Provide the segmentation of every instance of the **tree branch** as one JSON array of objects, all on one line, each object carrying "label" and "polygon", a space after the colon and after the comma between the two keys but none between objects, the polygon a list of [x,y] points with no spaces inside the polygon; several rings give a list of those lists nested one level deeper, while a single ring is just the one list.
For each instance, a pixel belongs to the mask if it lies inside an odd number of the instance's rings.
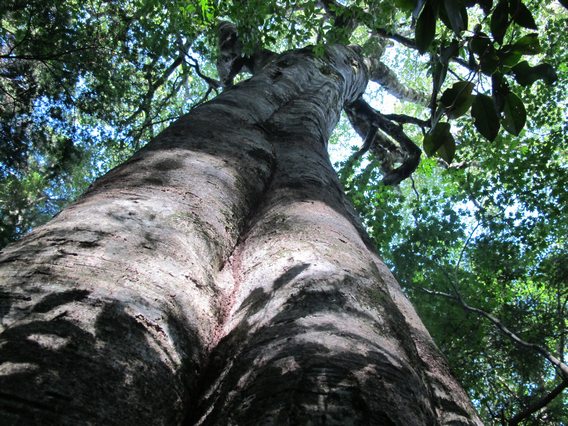
[{"label": "tree branch", "polygon": [[389,120],[394,121],[401,124],[414,124],[419,126],[422,128],[430,127],[429,121],[420,119],[416,117],[410,116],[403,114],[384,114],[383,116]]},{"label": "tree branch", "polygon": [[158,79],[153,82],[149,80],[149,86],[147,92],[143,96],[141,100],[139,108],[128,117],[123,123],[131,123],[140,113],[145,112],[149,117],[150,113],[151,103],[155,93],[157,89],[163,85],[171,75],[183,62],[183,56],[181,53],[168,67],[164,72]]},{"label": "tree branch", "polygon": [[544,396],[538,400],[531,404],[522,411],[513,417],[509,420],[508,424],[512,426],[518,425],[519,423],[546,406],[562,393],[568,386],[568,378],[565,378],[561,383],[557,385],[554,389]]},{"label": "tree branch", "polygon": [[189,66],[195,70],[196,74],[208,84],[209,88],[208,92],[218,89],[223,86],[220,81],[203,74],[200,68],[198,61],[186,52],[185,51],[186,58],[186,62]]},{"label": "tree branch", "polygon": [[[374,126],[383,131],[398,143],[398,149],[394,153],[392,143],[388,139],[385,141],[378,138],[375,142],[376,146],[384,149],[383,154],[396,156],[396,160],[401,160],[402,164],[398,168],[388,170],[384,170],[385,174],[382,181],[386,185],[397,185],[403,180],[409,177],[416,169],[420,161],[421,151],[405,133],[400,125],[394,123],[388,119],[378,111],[374,109],[365,101],[361,97],[358,100],[345,108],[349,119],[356,131],[361,135],[367,135],[367,130]],[[391,145],[387,145],[389,141]]]},{"label": "tree branch", "polygon": [[422,290],[428,294],[447,298],[459,304],[467,311],[474,313],[487,319],[492,323],[505,335],[517,345],[534,351],[541,354],[544,357],[553,365],[557,368],[561,376],[566,380],[568,380],[568,366],[554,356],[545,348],[539,345],[527,342],[510,330],[497,318],[491,314],[481,309],[469,306],[461,297],[442,292],[422,288]]},{"label": "tree branch", "polygon": [[399,99],[419,104],[425,106],[429,105],[429,100],[427,96],[411,88],[407,87],[400,82],[396,74],[385,64],[377,58],[367,58],[367,62],[370,72],[370,80],[379,84],[389,93]]}]

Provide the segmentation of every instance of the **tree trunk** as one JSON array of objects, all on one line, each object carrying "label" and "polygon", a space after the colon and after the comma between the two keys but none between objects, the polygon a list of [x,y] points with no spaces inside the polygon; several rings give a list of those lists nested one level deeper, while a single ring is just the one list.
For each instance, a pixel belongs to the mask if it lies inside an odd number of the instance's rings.
[{"label": "tree trunk", "polygon": [[272,424],[401,424],[480,424],[462,388],[453,380],[443,359],[393,277],[378,258],[341,189],[326,152],[326,143],[344,104],[354,101],[364,90],[368,73],[355,49],[333,46],[320,58],[307,49],[284,54],[251,79],[232,88],[176,122],[127,162],[100,179],[79,201],[25,239],[2,250],[0,270],[0,424],[8,424]]}]

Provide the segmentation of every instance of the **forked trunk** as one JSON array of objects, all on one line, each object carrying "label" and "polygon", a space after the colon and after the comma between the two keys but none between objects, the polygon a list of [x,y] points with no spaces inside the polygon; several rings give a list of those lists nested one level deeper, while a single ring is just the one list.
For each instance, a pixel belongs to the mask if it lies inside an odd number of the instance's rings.
[{"label": "forked trunk", "polygon": [[375,253],[341,189],[326,152],[326,142],[344,104],[354,101],[365,89],[366,70],[356,50],[333,46],[320,58],[307,49],[285,53],[250,80],[236,86],[177,121],[130,160],[101,179],[78,202],[20,242],[3,249],[0,268],[0,424],[237,424],[352,424],[369,425],[480,424],[464,392],[452,378],[443,359],[398,286]]}]

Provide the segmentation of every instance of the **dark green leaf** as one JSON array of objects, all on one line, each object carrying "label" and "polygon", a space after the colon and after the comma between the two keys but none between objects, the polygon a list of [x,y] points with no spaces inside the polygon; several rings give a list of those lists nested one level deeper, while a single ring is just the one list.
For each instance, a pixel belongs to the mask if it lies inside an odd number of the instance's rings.
[{"label": "dark green leaf", "polygon": [[508,4],[507,0],[500,0],[498,4],[492,14],[490,26],[492,34],[495,40],[500,44],[502,43],[505,34],[510,23],[508,13]]},{"label": "dark green leaf", "polygon": [[423,10],[424,7],[427,1],[428,0],[418,0],[414,2],[415,4],[415,6],[413,12],[413,19],[417,19]]},{"label": "dark green leaf", "polygon": [[415,2],[412,0],[395,0],[395,1],[397,8],[408,11],[412,11],[413,10],[415,6]]},{"label": "dark green leaf", "polygon": [[469,48],[472,52],[477,54],[481,56],[484,54],[488,47],[492,43],[488,35],[484,33],[480,32],[480,33],[474,35],[470,40],[469,44]]},{"label": "dark green leaf", "polygon": [[510,93],[510,89],[508,84],[504,77],[502,73],[496,73],[492,75],[492,95],[496,105],[498,113],[503,111],[506,96]]},{"label": "dark green leaf", "polygon": [[510,13],[513,20],[517,24],[526,28],[537,30],[537,26],[533,17],[530,11],[521,1],[517,1],[515,7],[511,9]]},{"label": "dark green leaf", "polygon": [[435,154],[442,158],[449,164],[453,159],[455,152],[455,140],[450,131],[450,124],[446,122],[439,122],[425,137],[423,143],[424,150],[429,157]]},{"label": "dark green leaf", "polygon": [[480,6],[486,15],[488,15],[491,10],[493,6],[493,0],[478,0],[477,2]]},{"label": "dark green leaf", "polygon": [[526,121],[526,109],[521,99],[515,94],[511,92],[505,98],[503,113],[504,115],[502,122],[503,127],[510,133],[517,137],[525,125]]},{"label": "dark green leaf", "polygon": [[532,55],[537,54],[542,52],[542,50],[538,38],[538,34],[532,33],[522,37],[518,40],[512,45],[510,47],[511,50],[518,52],[522,54]]},{"label": "dark green leaf", "polygon": [[496,137],[498,133],[500,125],[499,122],[499,118],[494,101],[491,97],[483,94],[476,95],[472,106],[471,113],[474,120],[474,124],[477,130],[488,140],[493,141]]},{"label": "dark green leaf", "polygon": [[558,77],[553,67],[549,64],[543,63],[533,67],[530,66],[527,61],[523,61],[512,68],[512,72],[517,82],[523,86],[529,86],[537,80],[542,79],[548,84],[554,83]]},{"label": "dark green leaf", "polygon": [[468,20],[467,10],[466,10],[464,0],[443,0],[443,10],[447,19],[449,24],[449,28],[453,30],[458,35],[467,28]]},{"label": "dark green leaf", "polygon": [[446,78],[448,66],[447,63],[443,63],[437,60],[432,66],[433,94],[437,94]]},{"label": "dark green leaf", "polygon": [[505,66],[510,67],[512,67],[518,63],[522,56],[523,55],[519,52],[511,49],[507,49],[499,52],[498,55],[500,59],[500,63]]},{"label": "dark green leaf", "polygon": [[474,99],[471,95],[474,86],[471,82],[460,81],[455,84],[444,92],[440,100],[442,104],[446,109],[446,112],[449,118],[458,118],[468,111]]},{"label": "dark green leaf", "polygon": [[429,0],[425,5],[417,21],[415,31],[416,44],[420,53],[424,53],[427,51],[435,37],[436,23],[436,11],[432,3]]},{"label": "dark green leaf", "polygon": [[440,50],[440,59],[444,65],[448,64],[451,58],[456,57],[459,52],[459,48],[460,48],[459,44],[457,40],[452,40],[449,45],[445,46],[443,46]]},{"label": "dark green leaf", "polygon": [[487,75],[492,75],[496,70],[499,65],[500,60],[494,48],[490,45],[482,56],[480,56],[480,67],[482,72]]},{"label": "dark green leaf", "polygon": [[454,40],[448,44],[450,45],[440,47],[440,51],[439,62],[433,68],[433,77],[435,77],[434,84],[434,92],[437,97],[437,94],[442,85],[445,80],[449,62],[451,58],[458,56],[460,46],[457,40]]}]

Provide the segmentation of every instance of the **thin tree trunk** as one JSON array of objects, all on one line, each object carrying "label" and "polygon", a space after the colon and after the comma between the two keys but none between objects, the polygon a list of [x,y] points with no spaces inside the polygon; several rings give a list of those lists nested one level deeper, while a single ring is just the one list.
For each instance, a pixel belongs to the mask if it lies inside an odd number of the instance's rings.
[{"label": "thin tree trunk", "polygon": [[314,57],[308,49],[284,54],[252,79],[234,87],[175,123],[126,163],[99,180],[82,199],[22,241],[2,250],[0,272],[0,419],[2,424],[179,424],[185,420],[186,424],[478,424],[478,419],[395,281],[374,253],[341,189],[326,153],[326,142],[344,104],[353,101],[363,92],[367,73],[357,53],[350,48],[332,47],[321,57]]}]

